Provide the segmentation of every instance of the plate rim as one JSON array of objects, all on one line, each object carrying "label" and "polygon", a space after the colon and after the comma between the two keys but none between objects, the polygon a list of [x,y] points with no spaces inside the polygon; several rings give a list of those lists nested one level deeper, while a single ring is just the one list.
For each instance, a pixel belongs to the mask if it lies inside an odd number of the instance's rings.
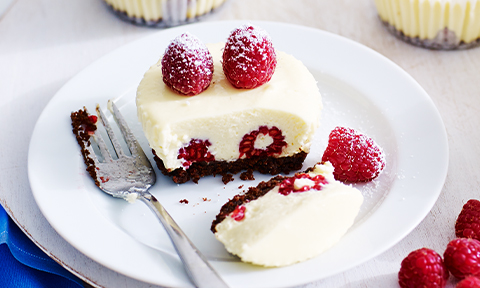
[{"label": "plate rim", "polygon": [[[440,194],[446,178],[448,167],[448,141],[445,127],[439,113],[432,100],[424,90],[411,76],[392,61],[379,53],[359,43],[345,37],[315,28],[298,25],[279,22],[265,21],[255,21],[234,20],[230,21],[215,21],[191,24],[157,32],[132,42],[116,49],[90,64],[71,79],[56,93],[45,107],[37,121],[30,141],[28,155],[28,176],[35,200],[42,213],[55,230],[71,245],[92,259],[113,270],[119,272],[118,270],[109,265],[105,265],[104,261],[99,261],[75,245],[70,242],[58,229],[57,225],[52,224],[51,218],[47,216],[49,213],[43,209],[45,205],[40,205],[43,199],[38,199],[39,195],[38,189],[38,180],[33,169],[34,165],[32,162],[35,157],[35,141],[38,141],[39,134],[38,130],[45,118],[47,113],[60,101],[63,91],[67,90],[75,78],[84,77],[88,70],[97,65],[109,57],[127,50],[135,45],[135,43],[146,42],[150,39],[173,33],[172,31],[188,30],[188,28],[194,26],[198,27],[219,25],[234,26],[248,22],[261,26],[270,26],[287,27],[290,29],[299,29],[316,33],[342,41],[363,50],[380,59],[405,76],[425,97],[423,99],[426,105],[428,104],[439,121],[441,133],[440,138],[444,139],[443,156],[444,163],[443,170],[438,177],[441,179],[437,184],[435,191],[436,196],[429,200],[428,207],[421,217],[417,218],[411,223],[410,228],[404,230],[401,237],[392,243],[376,250],[376,253],[367,259],[360,259],[340,271],[331,273],[325,277],[345,271],[366,261],[373,258],[387,250],[397,243],[412,231],[425,217],[431,209],[437,200]],[[166,283],[153,282],[149,279],[140,278],[120,272],[126,276],[150,283],[160,285],[171,285]],[[296,285],[304,284],[309,282],[312,279],[301,282],[297,282]],[[149,254],[152,251],[142,251]],[[214,267],[218,266],[218,263],[214,263]]]}]

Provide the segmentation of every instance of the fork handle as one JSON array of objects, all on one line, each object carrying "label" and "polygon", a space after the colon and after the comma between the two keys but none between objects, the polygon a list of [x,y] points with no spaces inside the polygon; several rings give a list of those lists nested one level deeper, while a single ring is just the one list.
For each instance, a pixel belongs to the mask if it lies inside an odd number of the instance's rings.
[{"label": "fork handle", "polygon": [[228,288],[228,286],[222,279],[208,262],[203,254],[198,250],[156,198],[147,191],[140,199],[155,213],[167,232],[180,258],[189,277],[197,288]]}]

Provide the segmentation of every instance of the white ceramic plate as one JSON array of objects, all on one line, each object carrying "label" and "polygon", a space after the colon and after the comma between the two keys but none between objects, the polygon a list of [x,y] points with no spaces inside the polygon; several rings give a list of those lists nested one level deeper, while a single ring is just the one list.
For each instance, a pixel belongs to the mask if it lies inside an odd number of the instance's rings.
[{"label": "white ceramic plate", "polygon": [[[269,32],[277,49],[288,52],[303,61],[317,79],[324,103],[321,128],[317,132],[312,150],[305,163],[305,168],[320,160],[326,145],[329,132],[337,125],[354,127],[372,137],[385,149],[388,166],[374,182],[357,186],[365,196],[365,201],[354,225],[340,242],[327,252],[311,260],[288,267],[269,269],[242,263],[231,257],[209,230],[212,221],[222,205],[234,195],[268,177],[256,174],[256,181],[242,181],[236,176],[234,181],[225,186],[219,177],[208,177],[200,180],[198,185],[191,183],[177,185],[157,171],[158,181],[151,191],[165,206],[185,232],[232,287],[286,287],[315,281],[346,270],[372,258],[393,246],[411,231],[429,212],[441,192],[448,165],[448,151],[446,133],[441,119],[429,96],[406,72],[381,55],[364,46],[344,38],[318,30],[292,25],[267,22],[253,22]],[[178,259],[163,229],[148,209],[141,203],[130,204],[122,200],[114,199],[98,190],[86,172],[77,144],[71,131],[69,114],[85,106],[93,111],[96,102],[106,107],[107,99],[114,98],[151,160],[151,154],[136,117],[135,90],[145,71],[159,59],[171,39],[188,30],[206,43],[225,41],[231,30],[244,23],[236,21],[195,24],[166,30],[120,48],[100,59],[73,78],[56,94],[40,116],[31,140],[29,154],[29,177],[34,196],[43,214],[60,235],[81,252],[112,270],[143,281],[168,287],[191,286]],[[178,203],[182,199],[188,199],[189,205]]]}]

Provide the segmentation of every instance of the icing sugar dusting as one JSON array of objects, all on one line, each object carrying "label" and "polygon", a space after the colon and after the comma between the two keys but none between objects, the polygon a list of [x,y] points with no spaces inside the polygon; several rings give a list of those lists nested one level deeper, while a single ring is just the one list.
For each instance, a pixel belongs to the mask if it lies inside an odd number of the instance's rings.
[{"label": "icing sugar dusting", "polygon": [[247,71],[249,67],[254,71],[258,68],[251,64],[253,60],[252,54],[254,53],[261,56],[260,61],[266,61],[268,56],[266,50],[265,43],[271,43],[271,39],[268,33],[264,29],[251,25],[244,24],[232,32],[227,42],[226,48],[235,52],[233,58],[242,59],[242,61],[237,61],[237,68]]},{"label": "icing sugar dusting", "polygon": [[187,32],[182,34],[174,39],[168,46],[162,59],[162,69],[163,79],[166,85],[180,93],[191,96],[199,93],[206,89],[210,84],[213,74],[213,59],[207,47],[195,36]]},{"label": "icing sugar dusting", "polygon": [[[179,55],[180,59],[176,61],[180,61],[184,63],[194,64],[192,65],[184,66],[183,69],[178,70],[179,73],[188,73],[188,69],[192,72],[196,69],[200,68],[205,73],[208,75],[214,72],[208,68],[207,65],[203,65],[203,59],[210,59],[213,64],[213,59],[205,44],[200,41],[197,37],[187,32],[175,38],[167,48],[166,52],[167,54],[168,49],[172,49],[174,52],[172,53]],[[168,75],[171,77],[173,75]]]},{"label": "icing sugar dusting", "polygon": [[269,81],[273,75],[276,65],[276,55],[269,34],[261,28],[249,24],[245,24],[233,30],[227,40],[223,55],[223,69],[228,80],[237,88],[245,88],[249,89],[257,87]]}]

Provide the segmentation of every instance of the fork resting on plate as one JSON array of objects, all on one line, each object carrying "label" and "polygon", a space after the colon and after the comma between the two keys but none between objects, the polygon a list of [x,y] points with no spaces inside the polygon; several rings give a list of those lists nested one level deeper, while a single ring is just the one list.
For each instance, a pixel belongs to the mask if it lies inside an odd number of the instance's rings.
[{"label": "fork resting on plate", "polygon": [[[145,203],[155,214],[163,225],[173,244],[180,258],[189,277],[196,287],[229,287],[211,266],[206,259],[188,238],[160,203],[148,190],[156,182],[156,175],[147,157],[113,101],[109,100],[108,107],[124,138],[130,152],[131,156],[125,153],[107,119],[97,103],[96,110],[99,120],[103,125],[119,159],[113,159],[102,136],[96,128],[80,127],[74,118],[79,116],[80,111],[72,114],[72,124],[74,133],[81,148],[88,171],[99,188],[108,194],[132,202],[138,199]],[[91,137],[98,146],[98,157],[92,146]],[[85,108],[84,115],[88,115]]]}]

